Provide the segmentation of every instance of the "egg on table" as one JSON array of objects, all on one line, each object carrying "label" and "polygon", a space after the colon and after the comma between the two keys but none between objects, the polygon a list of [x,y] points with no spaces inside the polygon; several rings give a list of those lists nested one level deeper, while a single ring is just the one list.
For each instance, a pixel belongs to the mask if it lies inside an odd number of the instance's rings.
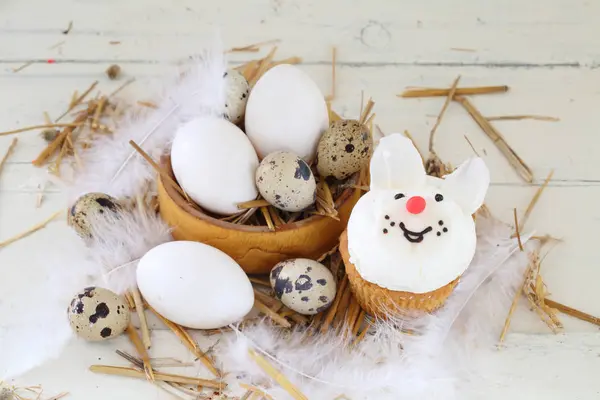
[{"label": "egg on table", "polygon": [[137,282],[140,292],[148,303],[160,314],[172,322],[192,329],[217,329],[242,320],[252,309],[254,302],[254,293],[250,280],[238,264],[225,253],[211,246],[199,242],[183,241],[176,241],[162,244],[152,249],[141,258],[137,271]]},{"label": "egg on table", "polygon": [[317,169],[322,177],[332,176],[340,180],[347,178],[369,164],[373,149],[373,140],[369,130],[365,125],[355,120],[339,120],[331,123],[329,127],[319,141],[317,153]]},{"label": "egg on table", "polygon": [[228,215],[240,212],[236,204],[256,199],[258,192],[255,185],[254,176],[259,163],[257,155],[251,143],[241,129],[225,119],[213,117],[201,117],[190,121],[179,128],[174,139],[171,151],[171,163],[174,174],[179,184],[192,200],[204,209],[217,214]]},{"label": "egg on table", "polygon": [[294,153],[309,162],[314,158],[318,142],[321,135],[327,128],[329,122],[328,111],[324,97],[317,85],[313,82],[309,76],[297,67],[289,64],[282,64],[272,68],[259,79],[251,91],[246,108],[245,129],[260,158],[277,151],[289,151]]},{"label": "egg on table", "polygon": [[329,269],[322,264],[314,260],[298,258],[284,261],[279,263],[271,270],[270,277],[270,282],[277,298],[281,300],[284,305],[293,310],[301,314],[308,315],[313,315],[323,311],[331,305],[336,295],[336,281]]},{"label": "egg on table", "polygon": [[98,287],[88,287],[76,295],[71,302],[68,311],[68,318],[72,329],[78,336],[89,341],[100,341],[112,338],[119,335],[125,331],[130,322],[130,310],[121,297],[109,290]]},{"label": "egg on table", "polygon": [[237,125],[243,121],[247,102],[250,89],[249,84],[243,74],[236,70],[231,69],[224,73],[224,78],[226,82],[226,109],[225,114],[227,119],[231,122]]},{"label": "egg on table", "polygon": [[75,230],[80,237],[85,238],[91,238],[93,229],[92,226],[94,219],[110,214],[115,215],[122,210],[118,200],[104,193],[88,193],[79,197],[69,210],[68,221],[69,225]]},{"label": "egg on table", "polygon": [[256,185],[262,197],[274,206],[282,210],[287,211],[294,212],[303,210],[315,203],[316,199],[316,182],[309,165],[301,158],[294,153],[281,151],[270,154],[262,160],[256,171]]}]

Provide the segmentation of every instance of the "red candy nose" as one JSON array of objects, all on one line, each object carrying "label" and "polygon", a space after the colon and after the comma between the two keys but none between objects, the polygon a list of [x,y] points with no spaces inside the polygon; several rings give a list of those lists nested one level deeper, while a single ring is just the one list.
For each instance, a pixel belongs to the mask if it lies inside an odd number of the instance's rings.
[{"label": "red candy nose", "polygon": [[419,196],[414,196],[407,200],[406,207],[407,211],[413,214],[418,214],[422,212],[424,210],[426,206],[426,202],[424,198]]}]

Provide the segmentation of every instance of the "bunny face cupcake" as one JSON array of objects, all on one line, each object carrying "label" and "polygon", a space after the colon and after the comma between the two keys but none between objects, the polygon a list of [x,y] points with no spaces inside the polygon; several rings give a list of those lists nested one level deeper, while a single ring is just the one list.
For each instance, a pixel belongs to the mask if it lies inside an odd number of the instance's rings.
[{"label": "bunny face cupcake", "polygon": [[380,314],[382,309],[391,310],[398,308],[431,311],[442,305],[473,258],[476,246],[475,226],[472,216],[482,204],[489,184],[489,172],[481,158],[470,159],[442,179],[427,176],[420,156],[410,140],[398,133],[382,138],[371,160],[371,190],[361,198],[353,210],[347,227],[347,236],[343,237],[340,246],[352,288],[358,301],[365,310],[373,314]]}]

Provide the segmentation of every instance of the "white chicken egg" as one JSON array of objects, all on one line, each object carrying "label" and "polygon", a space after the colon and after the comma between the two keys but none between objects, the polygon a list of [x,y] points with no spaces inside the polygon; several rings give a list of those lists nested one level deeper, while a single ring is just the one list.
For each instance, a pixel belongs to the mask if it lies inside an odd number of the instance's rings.
[{"label": "white chicken egg", "polygon": [[189,122],[180,127],[173,142],[171,153],[171,161],[174,174],[178,182],[191,199],[203,208],[216,214],[229,215],[238,212],[237,204],[255,199],[258,194],[254,179],[256,170],[259,164],[257,155],[251,143],[242,130],[227,120],[214,117],[200,117]]},{"label": "white chicken egg", "polygon": [[288,151],[296,154],[307,161],[311,161],[315,156],[317,145],[322,133],[327,129],[329,120],[327,106],[323,95],[318,87],[307,74],[295,66],[287,64],[283,64],[272,68],[260,78],[250,93],[246,108],[245,125],[246,133],[254,146],[260,158],[277,151]]},{"label": "white chicken egg", "polygon": [[254,292],[249,278],[241,268],[230,256],[215,248],[202,243],[187,241],[176,241],[162,244],[152,249],[141,258],[137,270],[137,284],[144,298],[156,311],[169,320],[183,326],[196,329],[215,329],[240,321],[250,312],[254,303]]}]

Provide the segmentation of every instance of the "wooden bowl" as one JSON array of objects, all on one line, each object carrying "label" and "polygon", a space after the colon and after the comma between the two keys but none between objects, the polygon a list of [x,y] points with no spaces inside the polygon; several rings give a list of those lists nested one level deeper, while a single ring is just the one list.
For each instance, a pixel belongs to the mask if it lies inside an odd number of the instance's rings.
[{"label": "wooden bowl", "polygon": [[[336,201],[339,220],[317,215],[298,221],[277,227],[276,231],[271,231],[265,226],[252,226],[235,224],[212,217],[193,207],[168,183],[164,184],[162,179],[158,180],[158,196],[161,218],[173,228],[173,236],[175,240],[185,240],[202,242],[222,250],[234,259],[249,274],[259,274],[268,273],[274,265],[281,261],[292,258],[303,258],[316,259],[336,245],[339,237],[345,229],[352,209],[360,197],[360,189],[346,189]],[[162,157],[161,166],[174,179],[169,157]]]}]

